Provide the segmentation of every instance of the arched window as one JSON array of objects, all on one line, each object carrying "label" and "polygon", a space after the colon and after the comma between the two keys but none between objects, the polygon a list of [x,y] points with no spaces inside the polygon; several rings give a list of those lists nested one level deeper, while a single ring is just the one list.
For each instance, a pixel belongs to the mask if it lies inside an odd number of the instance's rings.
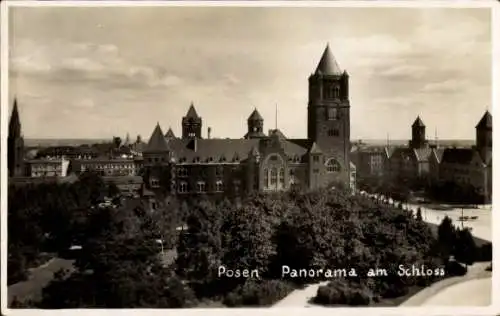
[{"label": "arched window", "polygon": [[327,172],[330,173],[339,172],[341,171],[341,167],[339,163],[333,158],[331,158],[327,160],[325,164]]},{"label": "arched window", "polygon": [[335,86],[334,89],[334,98],[339,98],[340,96],[340,88],[337,86]]},{"label": "arched window", "polygon": [[266,189],[269,185],[269,176],[268,169],[264,169],[264,186]]},{"label": "arched window", "polygon": [[272,168],[270,174],[271,186],[276,186],[277,182],[277,170],[276,168]]},{"label": "arched window", "polygon": [[284,168],[280,168],[279,173],[279,182],[281,186],[283,186],[285,181],[285,179],[284,181],[285,175]]}]

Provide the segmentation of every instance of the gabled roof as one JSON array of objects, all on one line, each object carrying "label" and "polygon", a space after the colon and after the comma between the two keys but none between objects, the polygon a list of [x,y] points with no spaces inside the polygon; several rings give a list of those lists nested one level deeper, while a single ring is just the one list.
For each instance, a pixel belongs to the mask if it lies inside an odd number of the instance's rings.
[{"label": "gabled roof", "polygon": [[432,154],[433,150],[433,149],[428,147],[426,148],[422,148],[414,149],[415,155],[417,159],[417,161],[422,162],[430,161],[429,160]]},{"label": "gabled roof", "polygon": [[412,123],[412,127],[425,127],[425,125],[421,119],[420,116],[417,116],[417,117],[413,124]]},{"label": "gabled roof", "polygon": [[169,147],[167,141],[165,140],[164,135],[159,124],[158,122],[150,138],[145,151],[150,152],[160,152],[169,151]]},{"label": "gabled roof", "polygon": [[308,152],[310,154],[318,154],[323,153],[323,152],[317,144],[315,141],[311,146]]},{"label": "gabled roof", "polygon": [[384,150],[384,152],[387,158],[391,158],[391,157],[394,152],[395,148],[393,147],[385,147]]},{"label": "gabled roof", "polygon": [[319,62],[315,72],[316,74],[329,75],[339,75],[339,77],[343,73],[338,64],[335,58],[331,52],[328,43]]},{"label": "gabled roof", "polygon": [[492,127],[492,116],[489,111],[486,111],[482,118],[481,119],[476,126],[476,128],[491,129]]},{"label": "gabled roof", "polygon": [[257,109],[254,109],[254,110],[251,114],[248,119],[248,121],[262,121],[263,119],[263,118],[260,114]]},{"label": "gabled roof", "polygon": [[199,117],[194,107],[193,103],[192,102],[185,117],[186,118],[199,118]]},{"label": "gabled roof", "polygon": [[175,135],[172,129],[170,127],[165,135],[166,138],[175,138]]},{"label": "gabled roof", "polygon": [[474,150],[470,148],[446,148],[443,153],[441,163],[458,164],[470,164],[473,159],[474,155]]},{"label": "gabled roof", "polygon": [[442,148],[434,148],[432,151],[432,155],[434,156],[438,163],[440,163],[442,161],[442,157],[444,152],[444,149]]}]

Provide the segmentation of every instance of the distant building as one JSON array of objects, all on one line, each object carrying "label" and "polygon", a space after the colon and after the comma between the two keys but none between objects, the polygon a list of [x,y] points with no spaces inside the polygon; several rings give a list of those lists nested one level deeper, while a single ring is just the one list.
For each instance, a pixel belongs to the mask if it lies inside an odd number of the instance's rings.
[{"label": "distant building", "polygon": [[408,147],[404,147],[386,148],[385,152],[385,156],[388,160],[385,164],[387,168],[386,176],[388,181],[401,181],[409,183],[415,183],[421,181],[428,181],[431,168],[430,163],[432,159],[431,156],[435,154],[436,148],[431,147],[426,139],[425,129],[425,125],[420,117],[417,118],[412,125],[412,138],[409,142]]},{"label": "distant building", "polygon": [[26,175],[32,177],[63,177],[67,176],[70,163],[70,161],[64,158],[58,159],[47,159],[25,160],[25,162],[27,173]]},{"label": "distant building", "polygon": [[382,177],[384,173],[384,169],[385,157],[386,153],[384,148],[369,148],[360,148],[357,150],[352,152],[351,156],[351,160],[355,163],[357,176],[360,179],[370,177]]},{"label": "distant building", "polygon": [[272,130],[268,136],[264,134],[264,120],[256,108],[247,119],[247,132],[242,139],[202,139],[202,119],[191,104],[185,117],[182,118],[182,138],[177,138],[171,133],[164,134],[157,124],[143,153],[145,181],[151,189],[164,189],[175,194],[198,194],[211,193],[240,194],[253,191],[281,191],[295,187],[309,189],[324,187],[332,183],[341,183],[349,188],[355,181],[355,166],[350,163],[350,124],[349,77],[346,71],[341,70],[327,45],[315,72],[309,78],[308,129],[308,137],[304,139],[288,139],[278,130]]},{"label": "distant building", "polygon": [[469,148],[446,148],[443,153],[439,171],[439,180],[442,182],[450,181],[460,184],[470,184],[476,189],[478,193],[484,196],[487,200],[491,200],[492,188],[492,117],[489,111],[486,111],[482,118],[476,126],[476,146]]}]

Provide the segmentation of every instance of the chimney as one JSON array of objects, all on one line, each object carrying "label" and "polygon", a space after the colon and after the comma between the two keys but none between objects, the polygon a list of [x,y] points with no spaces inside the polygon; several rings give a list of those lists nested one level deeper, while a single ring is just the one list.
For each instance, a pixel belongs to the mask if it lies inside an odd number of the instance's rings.
[{"label": "chimney", "polygon": [[212,138],[211,137],[211,127],[208,127],[207,136],[208,139]]}]

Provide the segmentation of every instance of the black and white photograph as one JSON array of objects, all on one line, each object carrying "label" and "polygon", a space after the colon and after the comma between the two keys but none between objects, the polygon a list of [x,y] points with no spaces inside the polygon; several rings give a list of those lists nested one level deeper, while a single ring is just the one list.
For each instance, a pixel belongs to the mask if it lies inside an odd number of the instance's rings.
[{"label": "black and white photograph", "polygon": [[158,3],[140,6],[114,5],[23,5],[23,1],[3,6],[8,47],[1,46],[6,83],[2,87],[2,173],[8,173],[3,179],[2,250],[2,300],[2,311],[11,312],[21,309],[184,309],[275,308],[312,308],[316,311],[353,307],[491,308],[493,301],[493,186],[492,11],[490,7],[358,5],[266,5],[266,1],[243,6],[222,2],[218,5]]}]

